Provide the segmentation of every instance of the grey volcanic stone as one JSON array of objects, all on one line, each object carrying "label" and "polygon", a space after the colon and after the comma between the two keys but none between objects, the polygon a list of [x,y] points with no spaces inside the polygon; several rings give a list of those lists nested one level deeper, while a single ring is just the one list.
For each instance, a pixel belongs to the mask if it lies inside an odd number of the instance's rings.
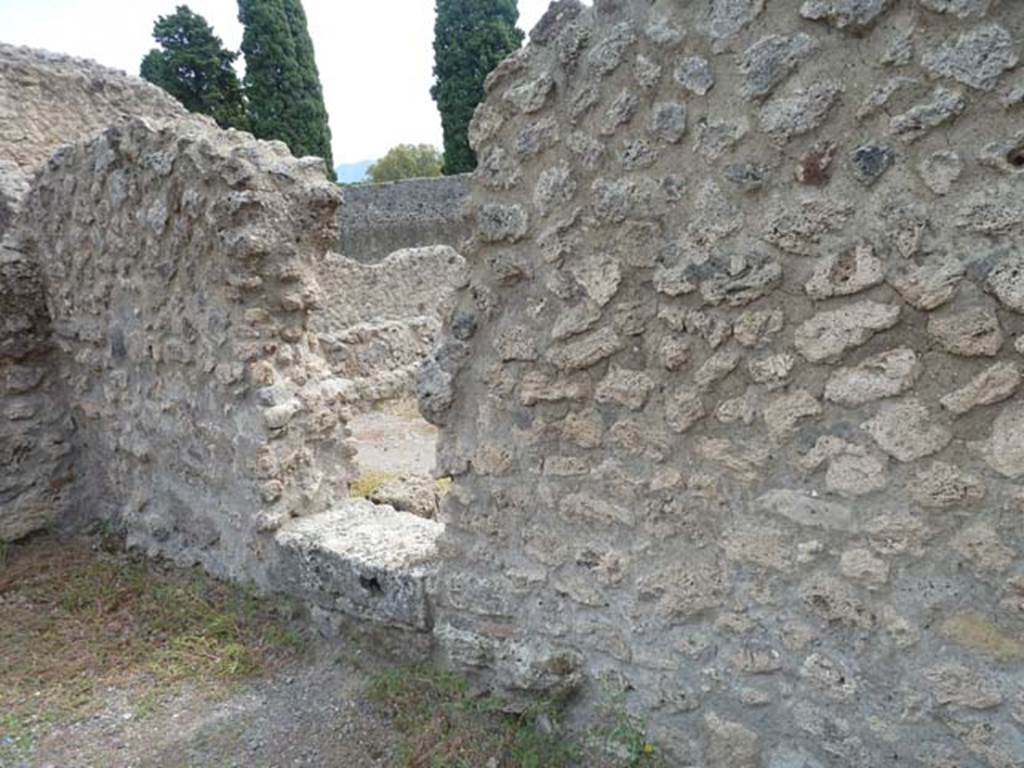
[{"label": "grey volcanic stone", "polygon": [[741,93],[748,98],[760,98],[768,96],[776,86],[780,84],[799,67],[801,63],[810,58],[818,48],[818,43],[809,35],[801,33],[791,36],[773,35],[760,40],[745,51],[739,59],[739,68],[744,77]]},{"label": "grey volcanic stone", "polygon": [[842,86],[836,81],[822,81],[806,88],[794,91],[787,95],[776,96],[760,110],[760,125],[762,130],[782,140],[788,140],[816,129],[823,123],[834,106],[843,90]]},{"label": "grey volcanic stone", "polygon": [[862,145],[854,150],[850,158],[858,181],[866,186],[870,186],[877,182],[894,163],[896,156],[895,151],[890,147],[875,145]]},{"label": "grey volcanic stone", "polygon": [[947,40],[941,47],[925,54],[922,58],[922,65],[936,76],[948,77],[976,89],[987,91],[994,90],[1003,72],[1017,65],[1020,60],[1019,48],[1005,28],[997,24],[987,24],[962,33],[955,38]]},{"label": "grey volcanic stone", "polygon": [[805,0],[800,9],[801,16],[814,20],[826,20],[835,27],[841,29],[849,27],[863,27],[872,23],[893,4],[893,0]]}]

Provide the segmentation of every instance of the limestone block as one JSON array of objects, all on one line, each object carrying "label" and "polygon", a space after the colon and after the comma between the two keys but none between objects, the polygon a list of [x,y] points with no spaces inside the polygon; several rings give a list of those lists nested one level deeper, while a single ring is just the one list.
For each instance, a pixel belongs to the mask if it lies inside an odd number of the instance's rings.
[{"label": "limestone block", "polygon": [[951,256],[941,255],[935,258],[929,259],[920,264],[909,262],[894,266],[890,271],[887,278],[889,283],[899,292],[902,298],[918,309],[929,311],[936,309],[955,297],[966,270],[959,260]]},{"label": "limestone block", "polygon": [[985,486],[981,479],[950,464],[937,461],[918,472],[909,487],[912,496],[917,503],[926,508],[944,508],[962,504],[971,505],[982,500],[985,495]]},{"label": "limestone block", "polygon": [[1019,436],[1024,433],[1024,408],[1019,405],[1012,405],[1006,407],[995,420],[989,440],[978,446],[987,463],[995,470],[1006,477],[1017,478],[1024,474],[1024,447]]},{"label": "limestone block", "polygon": [[[930,100],[916,105],[904,112],[893,116],[890,120],[890,132],[907,143],[916,141],[935,129],[952,121],[967,109],[967,100],[960,91],[949,89],[939,86],[933,91]],[[943,173],[959,175],[956,162],[946,159],[947,167],[951,168]],[[945,185],[940,176],[939,184],[941,188]]]},{"label": "limestone block", "polygon": [[927,186],[937,195],[945,195],[949,193],[963,172],[963,163],[958,152],[947,150],[933,153],[923,158],[917,166],[920,175]]},{"label": "limestone block", "polygon": [[896,305],[886,305],[871,301],[864,301],[839,310],[831,310],[820,312],[797,328],[794,339],[798,351],[810,362],[831,362],[837,360],[846,352],[865,343],[878,332],[894,327],[900,318],[901,308]]},{"label": "limestone block", "polygon": [[912,398],[901,402],[884,405],[877,415],[861,426],[885,452],[902,462],[911,462],[942,450],[952,439],[953,435],[946,427],[935,421],[928,408],[915,399]]},{"label": "limestone block", "polygon": [[979,374],[964,387],[941,397],[940,402],[945,409],[957,415],[963,415],[977,407],[1001,402],[1013,396],[1021,384],[1021,376],[1018,366],[1013,363],[997,363]]},{"label": "limestone block", "polygon": [[715,77],[709,62],[701,56],[691,56],[680,61],[674,71],[675,80],[688,91],[700,96],[704,96],[714,87]]},{"label": "limestone block", "polygon": [[987,287],[1005,306],[1019,313],[1024,313],[1024,260],[1019,254],[1005,256],[990,273],[987,279]]},{"label": "limestone block", "polygon": [[774,97],[761,108],[759,119],[761,130],[784,142],[813,131],[822,125],[836,104],[843,91],[842,85],[836,81],[823,81],[787,94]]},{"label": "limestone block", "polygon": [[854,406],[880,399],[897,396],[909,390],[921,375],[922,367],[916,353],[908,348],[898,348],[867,358],[856,367],[839,369],[828,380],[825,390],[825,399],[847,406]]},{"label": "limestone block", "polygon": [[878,557],[869,550],[861,548],[846,550],[840,558],[840,569],[843,575],[850,580],[862,583],[870,589],[875,589],[885,585],[889,579],[889,566],[887,562]]},{"label": "limestone block", "polygon": [[805,290],[810,297],[820,300],[828,298],[855,294],[881,283],[884,278],[883,262],[874,255],[874,250],[869,243],[859,243],[851,248],[825,258],[817,265],[811,278],[805,285]]},{"label": "limestone block", "polygon": [[437,540],[444,527],[438,523],[363,500],[352,500],[336,510],[290,521],[276,533],[275,540],[281,551],[281,561],[275,566],[278,586],[286,588],[324,608],[386,624],[420,630],[428,629],[429,613],[425,588],[435,569]]},{"label": "limestone block", "polygon": [[708,747],[706,755],[707,768],[759,768],[761,764],[761,740],[756,732],[739,723],[723,719],[713,712],[704,716],[704,725],[708,732]]},{"label": "limestone block", "polygon": [[856,523],[849,508],[843,505],[814,497],[798,491],[779,489],[764,494],[755,501],[755,508],[764,512],[780,515],[802,526],[818,527],[830,530],[850,531],[856,529]]},{"label": "limestone block", "polygon": [[987,308],[980,307],[946,315],[929,317],[928,334],[946,351],[955,355],[968,357],[981,356],[994,357],[1002,347],[1005,338],[998,318],[995,312]]}]

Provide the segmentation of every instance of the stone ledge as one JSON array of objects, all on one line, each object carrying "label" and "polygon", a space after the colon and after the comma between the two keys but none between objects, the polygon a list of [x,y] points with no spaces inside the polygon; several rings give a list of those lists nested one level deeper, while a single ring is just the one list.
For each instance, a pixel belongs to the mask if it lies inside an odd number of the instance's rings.
[{"label": "stone ledge", "polygon": [[321,608],[388,625],[425,631],[431,628],[426,585],[435,572],[438,555],[437,541],[444,529],[442,524],[361,499],[353,499],[328,512],[292,520],[276,533],[275,539],[281,550],[272,581],[277,587],[291,592]]}]

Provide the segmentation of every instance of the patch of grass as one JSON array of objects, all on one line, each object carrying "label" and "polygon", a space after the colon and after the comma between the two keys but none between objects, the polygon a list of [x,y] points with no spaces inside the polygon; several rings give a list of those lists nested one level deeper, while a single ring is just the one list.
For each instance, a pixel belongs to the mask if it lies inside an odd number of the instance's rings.
[{"label": "patch of grass", "polygon": [[591,735],[594,745],[604,753],[620,756],[623,768],[636,768],[663,765],[655,747],[647,738],[645,725],[641,720],[631,715],[627,710],[624,692],[613,692],[606,681],[602,685],[602,702],[600,708],[600,725],[596,727]]},{"label": "patch of grass", "polygon": [[378,703],[392,720],[400,740],[397,768],[560,768],[575,765],[581,753],[575,743],[558,732],[559,707],[555,704],[542,704],[517,717],[505,714],[496,699],[473,697],[461,676],[424,666],[413,666],[388,671],[374,677],[369,690],[370,698]]},{"label": "patch of grass", "polygon": [[359,477],[350,482],[349,490],[351,497],[364,498],[368,498],[375,491],[388,482],[396,479],[400,476],[396,473],[376,472],[370,472]]},{"label": "patch of grass", "polygon": [[30,750],[33,743],[32,733],[28,726],[18,717],[11,713],[0,713],[0,764],[7,765],[9,760],[12,764],[16,758]]},{"label": "patch of grass", "polygon": [[103,689],[147,681],[138,696],[142,711],[155,710],[154,690],[164,697],[174,694],[175,686],[188,682],[212,693],[297,655],[302,640],[280,609],[281,601],[270,602],[241,587],[220,583],[195,570],[176,570],[155,562],[91,549],[86,541],[62,542],[50,536],[11,546],[7,564],[0,577],[0,714],[28,729],[45,721],[70,721],[87,714]]}]

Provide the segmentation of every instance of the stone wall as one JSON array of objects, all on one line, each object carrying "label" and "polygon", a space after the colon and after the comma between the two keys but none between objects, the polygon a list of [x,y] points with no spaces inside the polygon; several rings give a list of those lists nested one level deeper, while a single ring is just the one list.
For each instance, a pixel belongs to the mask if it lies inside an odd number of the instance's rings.
[{"label": "stone wall", "polygon": [[291,518],[324,511],[347,494],[349,451],[336,404],[337,392],[310,328],[310,313],[322,298],[314,269],[336,237],[337,187],[325,180],[319,162],[295,160],[281,143],[258,142],[245,134],[221,131],[204,119],[185,119],[161,126],[137,119],[113,126],[98,136],[61,150],[38,176],[24,201],[13,238],[28,258],[40,264],[58,352],[57,369],[75,424],[75,505],[87,515],[121,521],[132,544],[223,575],[260,580],[271,542],[267,535]]},{"label": "stone wall", "polygon": [[29,48],[13,46],[0,42],[0,175],[5,164],[12,165],[26,175],[31,175],[46,162],[56,149],[102,130],[119,117],[127,115],[163,120],[181,117],[187,114],[184,108],[163,90],[144,81],[101,66],[91,61]]},{"label": "stone wall", "polygon": [[[43,279],[33,258],[0,244],[0,514],[0,540],[14,539],[74,514],[71,461],[72,422],[68,415],[54,349],[49,339],[50,322],[43,289]],[[167,94],[151,85],[80,59],[0,43],[0,243],[17,222],[20,203],[33,175],[59,147],[95,133],[127,113],[161,120],[185,116],[185,110]]]},{"label": "stone wall", "polygon": [[531,45],[493,72],[470,132],[481,163],[472,185],[473,241],[465,251],[471,276],[420,379],[421,411],[443,427],[439,463],[457,481],[443,508],[445,563],[438,581],[435,635],[449,660],[512,692],[581,690],[584,715],[608,691],[621,694],[676,766],[800,768],[883,765],[1010,768],[1024,764],[1024,402],[1020,389],[1024,317],[1024,2],[989,0],[597,0],[593,9],[561,0],[533,32]]},{"label": "stone wall", "polygon": [[27,190],[28,182],[22,171],[11,163],[0,162],[0,242],[6,232],[13,224],[21,198]]},{"label": "stone wall", "polygon": [[319,280],[325,299],[313,314],[313,327],[324,355],[334,375],[347,381],[343,396],[347,403],[361,407],[413,394],[416,372],[421,362],[429,356],[440,328],[441,320],[449,311],[455,287],[463,277],[465,261],[448,245],[397,251],[379,262],[368,264],[333,253],[328,254],[319,267]]},{"label": "stone wall", "polygon": [[41,278],[35,265],[13,250],[0,245],[0,541],[14,540],[56,521],[68,508],[70,487],[73,477],[70,466],[70,426],[63,406],[50,336],[50,327]]},{"label": "stone wall", "polygon": [[435,245],[446,245],[457,249],[469,231],[464,208],[468,192],[468,175],[438,178],[416,179],[388,183],[357,185],[344,188],[345,203],[339,214],[340,235],[337,250],[350,258],[364,262],[377,262],[398,250]]}]

